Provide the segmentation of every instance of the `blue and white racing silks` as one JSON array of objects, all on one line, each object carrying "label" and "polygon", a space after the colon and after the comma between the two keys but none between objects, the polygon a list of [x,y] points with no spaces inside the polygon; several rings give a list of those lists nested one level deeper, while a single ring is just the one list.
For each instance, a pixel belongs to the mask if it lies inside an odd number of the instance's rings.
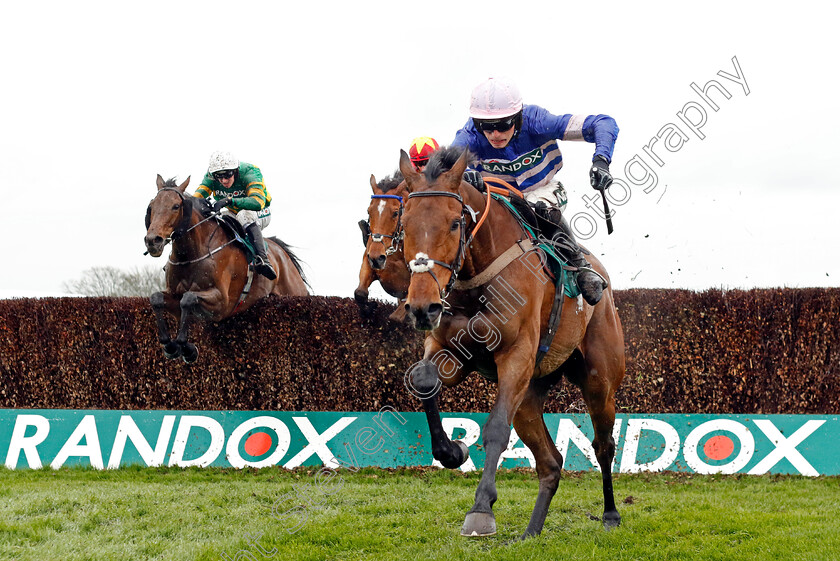
[{"label": "blue and white racing silks", "polygon": [[519,190],[526,191],[547,184],[562,167],[563,161],[557,140],[581,140],[596,144],[595,155],[602,155],[610,162],[619,129],[614,119],[606,115],[571,115],[555,116],[537,105],[524,105],[521,130],[504,149],[494,149],[482,133],[475,128],[471,118],[457,134],[452,144],[469,148],[475,158],[469,165],[486,176],[495,177],[519,186]]}]

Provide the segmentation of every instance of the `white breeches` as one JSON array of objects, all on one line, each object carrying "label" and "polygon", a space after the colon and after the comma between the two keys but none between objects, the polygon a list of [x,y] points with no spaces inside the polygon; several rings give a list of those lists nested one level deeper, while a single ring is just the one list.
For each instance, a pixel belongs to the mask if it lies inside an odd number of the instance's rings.
[{"label": "white breeches", "polygon": [[532,203],[536,203],[541,201],[552,207],[557,208],[562,212],[564,211],[568,200],[566,190],[559,181],[553,180],[545,185],[536,187],[523,193],[526,200]]},{"label": "white breeches", "polygon": [[[265,229],[269,224],[271,220],[271,213],[270,208],[265,208],[260,211],[242,210],[235,214],[235,217],[242,226],[246,228],[251,224],[257,222],[261,230]],[[227,207],[221,210],[221,214],[234,215]]]}]

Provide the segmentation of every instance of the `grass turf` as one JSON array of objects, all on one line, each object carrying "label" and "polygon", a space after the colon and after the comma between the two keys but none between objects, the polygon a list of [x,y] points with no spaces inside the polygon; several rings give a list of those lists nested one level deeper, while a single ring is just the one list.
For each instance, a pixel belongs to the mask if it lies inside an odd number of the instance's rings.
[{"label": "grass turf", "polygon": [[603,559],[620,560],[738,559],[840,560],[840,535],[833,523],[840,506],[840,478],[784,476],[702,476],[671,473],[616,475],[615,488],[623,525],[607,533],[596,519],[603,511],[599,473],[566,473],[554,498],[542,536],[522,542],[516,540],[527,525],[538,487],[532,470],[501,470],[497,482],[499,498],[494,507],[499,533],[492,538],[470,539],[458,536],[465,512],[470,508],[480,473],[465,474],[447,470],[398,470],[364,469],[355,474],[344,469],[325,485],[314,468],[291,471],[273,468],[259,470],[152,468],[131,468],[109,471],[73,468],[14,471],[0,469],[0,559],[65,561],[271,559],[318,560],[456,560]]}]

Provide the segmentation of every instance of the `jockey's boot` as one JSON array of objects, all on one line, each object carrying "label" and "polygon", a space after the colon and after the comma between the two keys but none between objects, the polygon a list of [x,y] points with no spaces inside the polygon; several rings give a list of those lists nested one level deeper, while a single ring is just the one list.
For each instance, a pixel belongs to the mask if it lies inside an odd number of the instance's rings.
[{"label": "jockey's boot", "polygon": [[562,216],[560,210],[556,208],[549,208],[546,213],[550,221],[559,226],[552,236],[552,242],[569,261],[571,265],[578,269],[577,283],[583,297],[590,305],[596,305],[600,300],[604,289],[607,285],[601,276],[594,271],[585,257],[581,248],[577,243],[567,222]]},{"label": "jockey's boot", "polygon": [[253,243],[256,254],[254,261],[254,267],[255,271],[271,280],[276,279],[276,275],[267,256],[265,243],[259,225],[255,222],[246,227],[246,232]]}]

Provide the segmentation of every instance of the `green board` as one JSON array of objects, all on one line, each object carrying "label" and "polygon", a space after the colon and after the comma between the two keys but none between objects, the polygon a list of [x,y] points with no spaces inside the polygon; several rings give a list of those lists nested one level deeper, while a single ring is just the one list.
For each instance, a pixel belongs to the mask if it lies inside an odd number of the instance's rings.
[{"label": "green board", "polygon": [[[53,410],[0,410],[0,455],[9,469],[72,466],[92,466],[102,469],[135,464],[151,466],[164,465],[237,467],[297,466],[354,467],[372,466],[387,467],[436,465],[432,457],[429,435],[424,413],[402,413],[388,407],[375,412],[165,411]],[[836,416],[796,415],[671,415],[618,415],[613,433],[617,448],[613,471],[624,473],[668,470],[701,473],[840,475],[840,419]],[[565,460],[564,469],[579,471],[598,469],[591,443],[593,430],[586,414],[545,414],[545,422]],[[488,414],[450,413],[442,415],[444,430],[469,446],[470,458],[460,469],[466,471],[483,468],[481,431]],[[534,458],[512,430],[509,446],[501,458],[501,467],[534,467]]]}]

